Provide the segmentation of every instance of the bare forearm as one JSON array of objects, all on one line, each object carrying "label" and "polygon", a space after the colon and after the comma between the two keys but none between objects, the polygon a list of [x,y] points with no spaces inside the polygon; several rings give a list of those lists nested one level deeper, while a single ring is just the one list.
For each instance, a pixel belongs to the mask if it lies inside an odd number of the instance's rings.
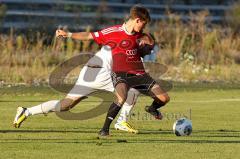
[{"label": "bare forearm", "polygon": [[69,37],[67,38],[72,38],[78,40],[89,40],[93,39],[93,38],[90,32],[77,32],[75,33],[67,32],[63,30],[58,29],[57,31],[56,29],[56,36],[59,37],[61,36],[65,38]]},{"label": "bare forearm", "polygon": [[72,33],[71,38],[78,40],[89,40],[93,39],[92,35],[90,34],[92,33],[86,32],[79,32],[75,33]]}]

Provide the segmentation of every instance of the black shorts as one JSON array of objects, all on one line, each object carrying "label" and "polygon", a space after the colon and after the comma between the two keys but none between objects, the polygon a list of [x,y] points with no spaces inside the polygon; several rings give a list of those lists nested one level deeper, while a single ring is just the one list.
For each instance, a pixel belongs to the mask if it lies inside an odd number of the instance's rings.
[{"label": "black shorts", "polygon": [[126,83],[128,86],[129,87],[137,89],[139,91],[144,94],[149,94],[149,92],[156,82],[153,78],[149,76],[150,75],[146,73],[144,74],[138,74],[140,75],[133,74],[129,74],[125,72],[114,72],[111,74],[114,87],[116,87],[117,84],[122,83]]}]

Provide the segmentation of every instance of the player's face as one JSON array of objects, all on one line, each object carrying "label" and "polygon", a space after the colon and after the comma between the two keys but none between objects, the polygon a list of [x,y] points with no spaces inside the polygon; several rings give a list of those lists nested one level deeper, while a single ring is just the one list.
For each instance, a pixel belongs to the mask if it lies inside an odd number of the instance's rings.
[{"label": "player's face", "polygon": [[142,20],[141,20],[138,18],[135,19],[134,31],[137,32],[141,32],[144,28],[146,24],[146,22]]}]

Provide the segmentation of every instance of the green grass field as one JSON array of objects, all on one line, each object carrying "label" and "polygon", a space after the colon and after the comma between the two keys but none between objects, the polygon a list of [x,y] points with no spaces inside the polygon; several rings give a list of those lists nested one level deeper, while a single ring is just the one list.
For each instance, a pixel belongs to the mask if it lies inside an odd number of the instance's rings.
[{"label": "green grass field", "polygon": [[[176,85],[169,93],[171,97],[171,102],[161,110],[165,116],[164,120],[160,121],[153,120],[144,113],[144,106],[150,102],[149,97],[140,97],[134,110],[134,116],[131,116],[131,123],[140,130],[140,134],[131,134],[111,129],[112,137],[105,139],[97,139],[97,133],[104,122],[105,114],[89,120],[81,121],[72,121],[62,120],[53,113],[47,116],[41,115],[29,117],[23,124],[21,128],[17,129],[12,127],[12,123],[16,110],[17,106],[24,106],[28,107],[48,100],[61,98],[65,95],[56,92],[46,87],[9,87],[0,88],[0,122],[0,147],[1,153],[0,158],[8,159],[15,158],[33,158],[37,159],[46,158],[56,158],[60,159],[73,158],[107,158],[111,159],[118,158],[135,158],[140,159],[159,158],[163,159],[167,158],[188,159],[188,158],[201,159],[207,158],[212,159],[238,159],[240,155],[240,90],[238,85],[232,86],[228,86],[210,85],[206,86],[196,85]],[[184,115],[191,118],[193,123],[193,132],[190,136],[184,137],[176,137],[172,132],[172,126],[174,121],[179,117]],[[73,109],[73,112],[83,111],[94,107],[98,99],[91,97]]]}]

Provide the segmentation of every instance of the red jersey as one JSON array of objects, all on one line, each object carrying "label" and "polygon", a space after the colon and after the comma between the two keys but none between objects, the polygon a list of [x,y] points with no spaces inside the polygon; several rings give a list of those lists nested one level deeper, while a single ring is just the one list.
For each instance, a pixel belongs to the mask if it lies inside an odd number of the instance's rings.
[{"label": "red jersey", "polygon": [[145,73],[143,63],[142,63],[140,54],[138,52],[138,42],[141,37],[143,34],[142,33],[138,33],[130,34],[126,31],[123,25],[117,25],[101,30],[102,31],[93,32],[91,33],[96,43],[100,44],[101,45],[106,45],[110,46],[112,54],[112,58],[113,62],[112,69],[113,72],[126,72],[136,74],[143,74]]}]

